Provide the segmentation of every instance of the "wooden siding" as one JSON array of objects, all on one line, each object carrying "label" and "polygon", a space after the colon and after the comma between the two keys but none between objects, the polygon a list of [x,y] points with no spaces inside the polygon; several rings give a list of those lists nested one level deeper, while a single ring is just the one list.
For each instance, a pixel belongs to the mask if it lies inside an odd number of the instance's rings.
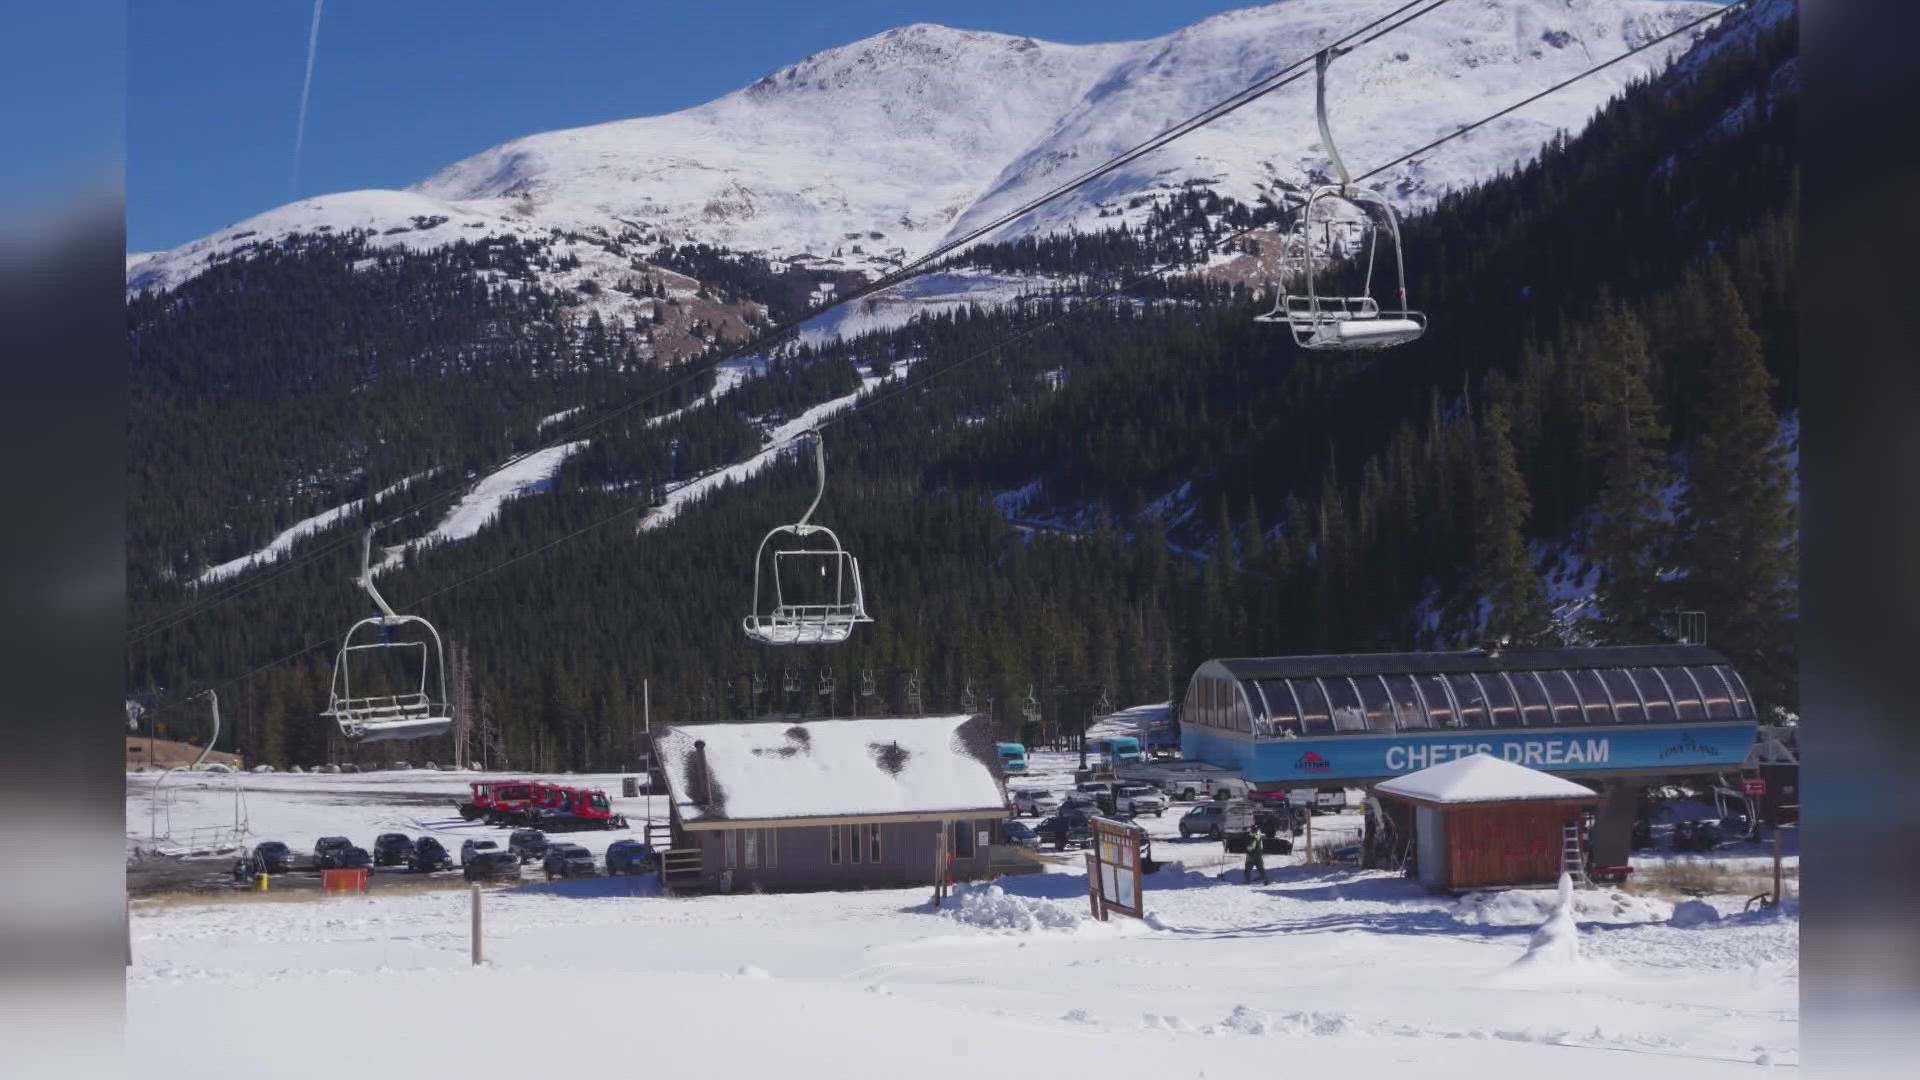
[{"label": "wooden siding", "polygon": [[[982,817],[947,821],[910,821],[879,819],[832,825],[786,825],[780,828],[742,827],[684,832],[688,844],[702,849],[704,875],[709,889],[720,890],[723,872],[731,871],[729,892],[835,890],[929,886],[933,883],[935,841],[941,830],[962,826],[977,836],[982,830],[992,836],[998,817]],[[957,882],[989,877],[992,843],[975,843],[971,858],[955,858],[951,872]],[[745,866],[746,836],[755,833],[756,866]],[[879,829],[881,859],[876,863],[872,858],[872,829]],[[766,857],[771,832],[777,864],[768,867]],[[861,859],[854,861],[850,844],[859,841]],[[732,866],[728,865],[729,836],[733,853]],[[834,834],[839,834],[836,862]]]},{"label": "wooden siding", "polygon": [[1439,808],[1444,817],[1448,876],[1447,887],[1454,890],[1552,884],[1560,877],[1564,827],[1581,823],[1582,807],[1579,803],[1545,802],[1511,802]]}]

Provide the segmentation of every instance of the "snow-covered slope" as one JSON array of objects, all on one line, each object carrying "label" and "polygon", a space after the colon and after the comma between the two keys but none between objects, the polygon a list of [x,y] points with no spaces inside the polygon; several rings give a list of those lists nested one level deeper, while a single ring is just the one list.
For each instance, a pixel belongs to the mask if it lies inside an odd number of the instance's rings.
[{"label": "snow-covered slope", "polygon": [[[487,235],[550,236],[553,229],[645,246],[693,241],[870,271],[883,271],[1075,175],[1395,7],[1395,0],[1290,0],[1213,17],[1163,38],[1134,43],[1067,45],[920,23],[817,54],[733,93],[684,112],[527,136],[453,164],[406,191],[364,191],[300,200],[171,251],[129,262],[129,289],[172,288],[224,254],[297,231],[368,229],[378,242],[427,247]],[[1363,171],[1712,8],[1692,0],[1458,0],[1335,63],[1330,89],[1334,131],[1349,165]],[[1304,79],[1056,204],[1005,234],[1113,224],[1135,196],[1202,179],[1248,201],[1328,169],[1313,121],[1311,79]],[[1528,158],[1557,129],[1577,130],[1606,98],[1687,47],[1679,38],[1385,176],[1380,184],[1408,208]],[[587,249],[580,274],[628,274],[632,259],[613,251],[600,267]]]},{"label": "snow-covered slope", "polygon": [[[1666,0],[1458,0],[1336,60],[1327,79],[1330,128],[1351,175],[1358,175],[1684,23],[1720,5]],[[1010,163],[989,193],[955,224],[956,234],[1013,208],[1270,75],[1399,6],[1391,1],[1293,0],[1216,16],[1133,50],[1041,141]],[[1202,179],[1245,203],[1333,172],[1315,122],[1313,78],[1307,76],[1109,175],[1008,230],[1006,236],[1085,225],[1102,204],[1118,210],[1136,193]],[[1659,69],[1691,43],[1684,34],[1369,183],[1406,210],[1426,205],[1445,193],[1526,161],[1559,130],[1578,131],[1597,108],[1633,80]]]}]

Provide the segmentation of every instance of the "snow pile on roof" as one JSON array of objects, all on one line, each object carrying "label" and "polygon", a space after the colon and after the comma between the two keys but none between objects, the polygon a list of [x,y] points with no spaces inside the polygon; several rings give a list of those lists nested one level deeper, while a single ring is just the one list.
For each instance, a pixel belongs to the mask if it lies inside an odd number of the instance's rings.
[{"label": "snow pile on roof", "polygon": [[1035,932],[1043,930],[1069,930],[1077,928],[1087,917],[1061,903],[1041,898],[1010,895],[996,884],[982,888],[963,887],[957,890],[958,906],[942,913],[958,922],[985,929],[1021,932]]},{"label": "snow pile on roof", "polygon": [[[1455,907],[1453,918],[1464,925],[1503,927],[1537,926],[1553,912],[1558,902],[1556,892],[1540,889],[1515,889],[1495,892],[1474,893],[1462,898]],[[1667,901],[1615,891],[1582,890],[1574,895],[1573,916],[1579,923],[1621,925],[1665,922],[1675,916],[1675,907]]]},{"label": "snow pile on roof", "polygon": [[[678,811],[684,821],[854,816],[955,811],[1001,812],[1006,804],[993,766],[996,756],[987,717],[947,716],[704,725],[669,729],[656,743]],[[713,795],[701,802],[700,779],[694,770],[696,741],[702,741]]]},{"label": "snow pile on roof", "polygon": [[1379,793],[1425,802],[1447,804],[1542,799],[1598,798],[1591,790],[1573,782],[1483,753],[1477,753],[1433,766],[1378,784],[1375,790]]}]

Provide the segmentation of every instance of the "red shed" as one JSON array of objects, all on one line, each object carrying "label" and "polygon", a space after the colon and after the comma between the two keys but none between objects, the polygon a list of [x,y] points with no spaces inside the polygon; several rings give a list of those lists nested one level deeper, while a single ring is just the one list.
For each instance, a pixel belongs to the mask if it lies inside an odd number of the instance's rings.
[{"label": "red shed", "polygon": [[1415,850],[1419,879],[1432,890],[1460,890],[1551,885],[1559,879],[1569,836],[1578,844],[1583,842],[1583,813],[1601,800],[1598,794],[1574,782],[1479,752],[1377,784],[1375,794],[1411,805],[1415,819]]}]

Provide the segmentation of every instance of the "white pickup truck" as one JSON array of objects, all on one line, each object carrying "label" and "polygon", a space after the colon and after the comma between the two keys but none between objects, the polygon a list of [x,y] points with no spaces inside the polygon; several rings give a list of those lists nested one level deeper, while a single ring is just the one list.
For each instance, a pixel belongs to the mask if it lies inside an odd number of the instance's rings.
[{"label": "white pickup truck", "polygon": [[1164,793],[1149,784],[1140,782],[1120,782],[1114,786],[1113,793],[1115,812],[1124,817],[1137,817],[1149,814],[1157,818],[1163,816],[1170,805],[1170,800]]},{"label": "white pickup truck", "polygon": [[1233,771],[1197,762],[1155,762],[1143,764],[1123,764],[1115,766],[1115,773],[1120,780],[1154,785],[1176,801],[1199,801],[1212,799],[1245,798],[1250,786]]}]

